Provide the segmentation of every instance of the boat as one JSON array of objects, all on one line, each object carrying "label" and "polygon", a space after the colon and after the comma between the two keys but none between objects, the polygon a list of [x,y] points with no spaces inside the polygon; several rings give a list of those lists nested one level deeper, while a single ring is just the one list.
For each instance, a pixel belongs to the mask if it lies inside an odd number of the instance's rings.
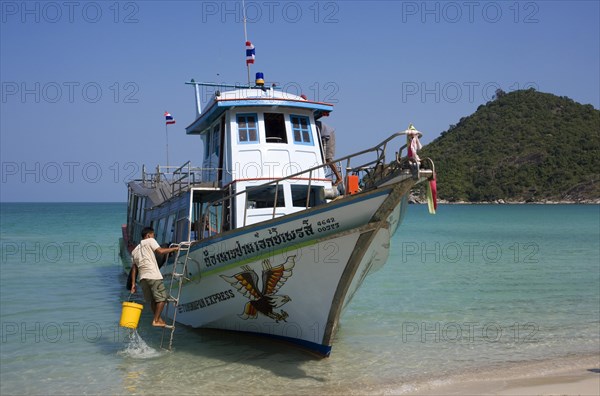
[{"label": "boat", "polygon": [[[186,128],[187,135],[200,137],[204,150],[197,167],[189,161],[180,166],[158,166],[151,171],[144,166],[140,177],[128,182],[127,222],[122,227],[120,250],[125,272],[131,267],[131,251],[140,241],[142,227],[153,226],[159,245],[180,247],[178,253],[166,259],[161,269],[170,298],[163,314],[170,325],[164,330],[162,343],[172,346],[175,325],[249,333],[291,342],[323,356],[329,356],[342,314],[367,276],[384,266],[390,251],[390,240],[403,220],[411,189],[421,183],[434,187],[435,171],[432,159],[417,157],[418,139],[422,134],[412,127],[395,133],[369,148],[326,162],[326,142],[320,136],[319,123],[333,111],[333,105],[284,92],[264,82],[263,74],[257,73],[256,83],[246,85],[219,85],[189,81],[195,90],[196,119]],[[200,88],[213,87],[211,98],[203,109],[200,99]]]}]

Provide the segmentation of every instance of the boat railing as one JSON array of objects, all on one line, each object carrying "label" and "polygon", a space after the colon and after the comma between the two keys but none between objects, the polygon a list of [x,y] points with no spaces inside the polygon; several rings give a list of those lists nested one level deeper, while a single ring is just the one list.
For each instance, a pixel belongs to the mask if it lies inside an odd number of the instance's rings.
[{"label": "boat railing", "polygon": [[[319,179],[320,169],[325,169],[333,165],[346,163],[346,167],[342,166],[343,178],[342,196],[348,195],[347,175],[357,175],[361,174],[365,175],[365,183],[372,185],[385,176],[386,165],[393,164],[398,167],[409,166],[406,158],[402,156],[402,152],[407,146],[407,142],[399,147],[391,161],[386,154],[392,141],[400,137],[407,137],[407,132],[397,132],[375,146],[296,173],[255,186],[245,188],[243,191],[236,192],[209,203],[203,219],[202,229],[207,230],[205,237],[210,237],[223,231],[223,226],[229,223],[225,220],[228,213],[225,206],[232,207],[231,202],[238,196],[262,189],[273,184],[275,189],[271,219],[276,217],[278,186],[284,181],[301,178],[308,181],[307,190],[307,198],[305,204],[305,209],[309,208],[311,186],[315,180]],[[242,226],[246,226],[248,205],[246,204],[244,210],[244,217]],[[375,158],[361,159],[361,157],[367,156],[375,154]],[[218,210],[218,206],[222,206],[222,210]],[[219,222],[217,216],[222,216]],[[359,162],[355,166],[353,162]],[[218,228],[213,226],[219,224]]]},{"label": "boat railing", "polygon": [[172,172],[170,182],[172,189],[172,194],[177,195],[184,191],[188,191],[190,187],[201,183],[205,181],[204,174],[216,174],[222,169],[218,168],[205,168],[193,167],[190,161],[187,162]]},{"label": "boat railing", "polygon": [[145,165],[142,168],[142,177],[140,181],[144,187],[155,188],[162,182],[166,182],[170,185],[171,191],[171,196],[175,196],[187,190],[191,187],[203,183],[207,178],[203,175],[210,174],[215,174],[221,170],[220,168],[204,168],[192,166],[191,161],[188,161],[179,167],[171,166],[157,166],[155,172],[147,172]]}]

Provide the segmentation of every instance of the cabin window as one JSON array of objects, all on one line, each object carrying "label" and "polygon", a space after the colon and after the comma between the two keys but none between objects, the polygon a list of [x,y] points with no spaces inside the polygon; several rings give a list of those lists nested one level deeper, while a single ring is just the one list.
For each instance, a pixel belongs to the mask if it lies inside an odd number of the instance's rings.
[{"label": "cabin window", "polygon": [[158,220],[158,225],[156,229],[155,236],[158,243],[160,244],[164,243],[164,235],[166,219],[162,218]]},{"label": "cabin window", "polygon": [[277,186],[277,190],[275,185],[265,186],[267,187],[257,189],[249,190],[247,194],[247,206],[249,209],[272,208],[274,207],[275,199],[275,192],[277,191],[277,207],[284,207],[285,205],[283,187],[282,185]]},{"label": "cabin window", "polygon": [[178,212],[176,223],[175,232],[175,242],[184,241],[188,240],[188,213],[186,209],[183,209]]},{"label": "cabin window", "polygon": [[207,203],[202,203],[203,207],[202,212],[204,217],[200,225],[204,227],[204,228],[200,230],[200,237],[205,238],[213,235],[222,231],[223,231],[223,204],[219,203],[215,205],[210,205]]},{"label": "cabin window", "polygon": [[308,117],[302,116],[297,116],[293,115],[289,118],[291,118],[292,130],[295,143],[313,145],[311,135],[310,125]]},{"label": "cabin window", "polygon": [[[307,195],[309,191],[307,185],[291,185],[291,192],[293,204],[294,207],[306,207]],[[324,188],[320,186],[311,186],[309,196],[308,207],[313,207],[325,203]]]},{"label": "cabin window", "polygon": [[174,233],[174,226],[175,214],[171,214],[168,218],[166,225],[166,235],[164,241],[167,243],[171,243],[175,240],[173,239]]},{"label": "cabin window", "polygon": [[[224,197],[222,192],[211,192],[194,190],[193,195],[193,199],[191,225],[190,224],[191,231],[190,240],[200,240],[211,236],[219,232],[230,229],[230,207],[228,201],[223,202],[213,205],[209,204]],[[179,214],[181,222],[187,224],[187,216],[189,215],[182,210]],[[187,235],[187,230],[184,235]]]},{"label": "cabin window", "polygon": [[134,196],[134,208],[135,216],[134,214],[135,221],[139,222],[143,222],[142,216],[143,214],[143,208],[145,197],[138,196]]},{"label": "cabin window", "polygon": [[266,141],[269,143],[287,143],[287,139],[286,128],[285,124],[284,115],[279,113],[265,113],[264,118]]},{"label": "cabin window", "polygon": [[258,132],[256,119],[256,115],[250,114],[237,114],[238,134],[238,139],[240,143],[245,143],[258,142]]},{"label": "cabin window", "polygon": [[212,135],[213,153],[217,156],[219,156],[220,148],[220,126],[218,123],[214,126],[213,130]]},{"label": "cabin window", "polygon": [[137,220],[142,223],[143,223],[144,219],[144,206],[145,208],[146,197],[140,197],[138,201],[138,205]]}]

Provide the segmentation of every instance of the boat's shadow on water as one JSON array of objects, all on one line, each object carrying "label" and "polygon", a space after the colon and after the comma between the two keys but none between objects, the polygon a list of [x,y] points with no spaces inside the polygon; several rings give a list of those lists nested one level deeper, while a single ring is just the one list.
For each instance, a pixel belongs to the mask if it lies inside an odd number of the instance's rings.
[{"label": "boat's shadow on water", "polygon": [[[185,327],[180,335],[176,332],[173,346],[174,354],[186,347],[187,352],[203,358],[213,359],[222,361],[224,366],[232,364],[254,366],[272,372],[275,376],[291,379],[310,379],[321,382],[325,382],[327,378],[310,375],[301,367],[308,364],[321,362],[323,357],[304,350],[295,345],[285,341],[272,339],[267,337],[231,331],[204,329],[194,329]],[[177,336],[186,337],[185,341],[178,341]]]}]

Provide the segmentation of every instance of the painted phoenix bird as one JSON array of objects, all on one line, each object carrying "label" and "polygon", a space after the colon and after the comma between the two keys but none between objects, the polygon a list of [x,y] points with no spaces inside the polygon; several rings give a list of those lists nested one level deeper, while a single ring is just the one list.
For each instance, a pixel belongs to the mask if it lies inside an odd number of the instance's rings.
[{"label": "painted phoenix bird", "polygon": [[275,313],[275,308],[279,308],[291,300],[290,296],[284,295],[275,295],[278,291],[292,275],[292,270],[295,264],[295,255],[293,256],[288,256],[285,262],[279,266],[272,267],[268,259],[262,261],[262,291],[258,286],[258,275],[254,270],[247,266],[242,266],[243,271],[236,274],[230,277],[222,275],[219,275],[238,290],[237,291],[250,300],[244,307],[244,312],[239,315],[242,319],[256,318],[259,312],[268,317],[274,319],[277,323],[281,320],[285,321],[289,314],[283,310]]}]

